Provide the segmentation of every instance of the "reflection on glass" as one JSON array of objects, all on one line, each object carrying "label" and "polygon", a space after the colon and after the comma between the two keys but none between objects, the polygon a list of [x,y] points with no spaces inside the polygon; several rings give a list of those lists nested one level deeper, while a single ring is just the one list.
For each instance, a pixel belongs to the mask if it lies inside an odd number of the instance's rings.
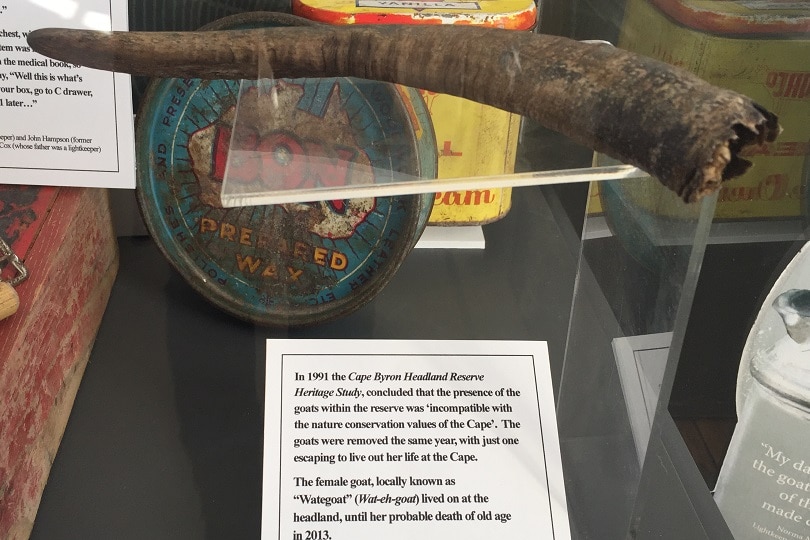
[{"label": "reflection on glass", "polygon": [[199,135],[200,142],[213,148],[213,161],[199,165],[216,185],[221,185],[221,202],[227,207],[471,189],[638,177],[644,174],[634,167],[616,164],[592,169],[437,179],[438,149],[427,105],[418,91],[409,88],[349,78],[240,81],[237,105],[226,110]]}]

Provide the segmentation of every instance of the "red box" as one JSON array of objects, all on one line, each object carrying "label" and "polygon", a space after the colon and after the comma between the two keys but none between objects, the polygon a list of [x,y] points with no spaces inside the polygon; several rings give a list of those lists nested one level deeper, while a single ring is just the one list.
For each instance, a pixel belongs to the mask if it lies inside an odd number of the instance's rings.
[{"label": "red box", "polygon": [[17,287],[21,305],[17,313],[0,322],[0,538],[28,538],[53,459],[57,450],[118,269],[118,254],[106,190],[98,189],[12,186],[0,185],[0,233],[29,270],[29,278]]}]

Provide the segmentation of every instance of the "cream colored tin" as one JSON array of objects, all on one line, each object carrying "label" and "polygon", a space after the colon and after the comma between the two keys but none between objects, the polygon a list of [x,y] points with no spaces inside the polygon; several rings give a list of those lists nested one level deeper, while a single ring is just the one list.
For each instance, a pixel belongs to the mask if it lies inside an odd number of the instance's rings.
[{"label": "cream colored tin", "polygon": [[[772,218],[793,218],[801,215],[805,204],[810,150],[810,3],[797,1],[732,0],[728,1],[690,0],[628,0],[618,46],[686,68],[712,83],[747,95],[779,116],[784,131],[777,141],[747,153],[755,166],[742,177],[729,182],[721,188],[715,216],[720,219],[741,220]],[[658,207],[655,212],[666,211]]]}]

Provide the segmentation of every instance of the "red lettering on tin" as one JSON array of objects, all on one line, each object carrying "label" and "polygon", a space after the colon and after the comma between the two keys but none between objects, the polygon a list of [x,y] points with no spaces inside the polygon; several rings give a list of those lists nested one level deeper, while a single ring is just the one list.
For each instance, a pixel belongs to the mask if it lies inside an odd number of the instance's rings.
[{"label": "red lettering on tin", "polygon": [[785,199],[787,197],[794,197],[794,190],[789,190],[789,177],[784,174],[771,174],[764,178],[755,186],[726,186],[722,187],[717,202],[727,203],[760,201],[777,201]]},{"label": "red lettering on tin", "polygon": [[[191,172],[195,175],[201,190],[201,201],[207,206],[220,206],[221,183],[226,175],[232,184],[246,184],[252,189],[304,189],[358,183],[371,183],[375,175],[368,154],[349,137],[321,139],[320,131],[309,124],[304,126],[291,119],[289,123],[269,128],[265,121],[241,122],[238,127],[233,125],[235,106],[221,113],[218,119],[190,134],[187,146]],[[307,224],[308,231],[323,238],[336,239],[351,237],[377,206],[374,198],[351,199],[277,205],[281,211],[299,214],[300,221]],[[282,242],[279,238],[267,239],[261,227],[253,231],[244,231],[237,226],[236,231],[218,229],[221,238],[245,245],[270,246]],[[352,126],[345,111],[341,111],[339,99],[333,91],[329,103],[330,109],[347,128]],[[198,227],[210,227],[208,223],[200,223]]]},{"label": "red lettering on tin", "polygon": [[747,148],[741,155],[747,157],[761,156],[790,157],[805,156],[810,155],[810,141],[780,141],[775,143],[764,143],[760,145]]},{"label": "red lettering on tin", "polygon": [[776,148],[773,155],[781,157],[789,157],[810,155],[810,141],[784,141],[776,144]]},{"label": "red lettering on tin", "polygon": [[442,157],[452,157],[461,156],[464,154],[461,152],[457,152],[452,149],[452,141],[448,140],[443,142],[443,147],[439,151],[439,155]]},{"label": "red lettering on tin", "polygon": [[253,131],[244,129],[238,132],[231,150],[232,128],[218,124],[214,138],[211,170],[214,181],[223,181],[229,156],[231,160],[228,179],[243,183],[262,182],[273,188],[308,188],[320,186],[334,186],[349,185],[351,178],[352,166],[356,163],[359,153],[357,149],[340,145],[327,145],[319,141],[305,140],[286,130],[277,130],[262,136]]},{"label": "red lettering on tin", "polygon": [[455,206],[478,206],[482,204],[490,204],[495,200],[495,196],[492,190],[466,190],[468,191],[441,192],[435,194],[434,205]]},{"label": "red lettering on tin", "polygon": [[[304,181],[307,187],[313,187],[319,185],[330,186],[348,185],[350,177],[350,167],[356,160],[358,153],[354,148],[342,146],[335,146],[331,149],[320,143],[312,141],[304,141],[303,146],[305,150],[305,161],[308,166],[306,172],[308,176]],[[330,155],[330,149],[335,155]]]},{"label": "red lettering on tin", "polygon": [[[767,200],[771,201],[783,199],[786,195],[789,181],[787,175],[783,174],[773,174],[767,176],[759,185],[760,198],[763,200]],[[765,191],[763,194],[763,188]]]},{"label": "red lettering on tin", "polygon": [[796,99],[803,99],[810,95],[810,72],[771,71],[766,74],[765,86],[770,89],[771,93],[774,98]]}]

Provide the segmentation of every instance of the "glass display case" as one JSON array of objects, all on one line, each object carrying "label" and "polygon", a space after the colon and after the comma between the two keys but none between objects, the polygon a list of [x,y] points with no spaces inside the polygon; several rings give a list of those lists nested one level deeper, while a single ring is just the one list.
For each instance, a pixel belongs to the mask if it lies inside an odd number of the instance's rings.
[{"label": "glass display case", "polygon": [[[258,538],[261,530],[265,346],[268,338],[519,340],[548,342],[572,539],[733,538],[711,495],[737,418],[737,381],[745,344],[756,317],[779,274],[808,239],[806,191],[808,179],[807,76],[809,52],[810,11],[799,2],[738,2],[712,19],[723,27],[709,28],[693,14],[713,7],[699,0],[586,2],[578,0],[536,2],[536,32],[603,41],[690,69],[722,86],[733,86],[776,111],[785,130],[780,139],[755,149],[753,171],[698,203],[688,204],[658,181],[524,118],[518,124],[509,210],[483,225],[452,226],[480,230],[482,243],[435,249],[417,242],[428,217],[422,207],[408,215],[418,222],[400,263],[376,294],[341,314],[306,325],[261,321],[219,299],[171,258],[187,244],[167,245],[180,236],[166,222],[199,211],[192,205],[173,215],[161,206],[143,208],[151,237],[139,223],[132,192],[113,193],[113,218],[117,220],[120,263],[118,274],[33,526],[31,538]],[[130,2],[133,29],[192,28],[235,10],[229,2],[200,2],[190,21],[167,22],[169,15],[146,2]],[[145,91],[144,80],[135,78],[135,97],[144,116],[163,112],[174,86]],[[251,233],[228,231],[217,213],[201,213],[196,229],[248,246]],[[755,82],[735,80],[724,68],[727,56],[747,53]],[[555,185],[557,171],[581,170],[581,179],[598,167],[613,179]],[[403,108],[401,123],[412,122],[413,137],[431,129],[428,109]],[[166,189],[157,173],[139,197],[191,197],[182,187]],[[427,163],[417,142],[413,177],[442,175],[442,161]],[[139,129],[141,153],[160,147],[162,134]],[[225,137],[233,136],[248,105],[240,102],[222,114],[233,120]],[[259,80],[229,89],[235,97],[264,91]],[[295,5],[251,1],[246,7],[295,11]],[[342,265],[334,239],[322,265]],[[467,184],[437,184],[445,189],[478,190],[473,174]],[[791,47],[791,65],[775,65],[781,47]],[[198,135],[216,153],[219,131]],[[266,135],[239,136],[257,150]],[[223,161],[220,178],[241,172]],[[453,145],[439,145],[439,156],[453,156]],[[787,26],[758,29],[764,18]],[[156,170],[161,157],[153,152],[147,162]],[[744,18],[749,10],[759,14],[756,24]],[[194,161],[194,148],[188,144],[186,162]],[[219,95],[215,83],[200,91]],[[356,92],[386,101],[369,89]],[[214,179],[215,159],[205,174]],[[255,204],[236,197],[235,206]],[[433,191],[424,185],[407,193]]]}]

